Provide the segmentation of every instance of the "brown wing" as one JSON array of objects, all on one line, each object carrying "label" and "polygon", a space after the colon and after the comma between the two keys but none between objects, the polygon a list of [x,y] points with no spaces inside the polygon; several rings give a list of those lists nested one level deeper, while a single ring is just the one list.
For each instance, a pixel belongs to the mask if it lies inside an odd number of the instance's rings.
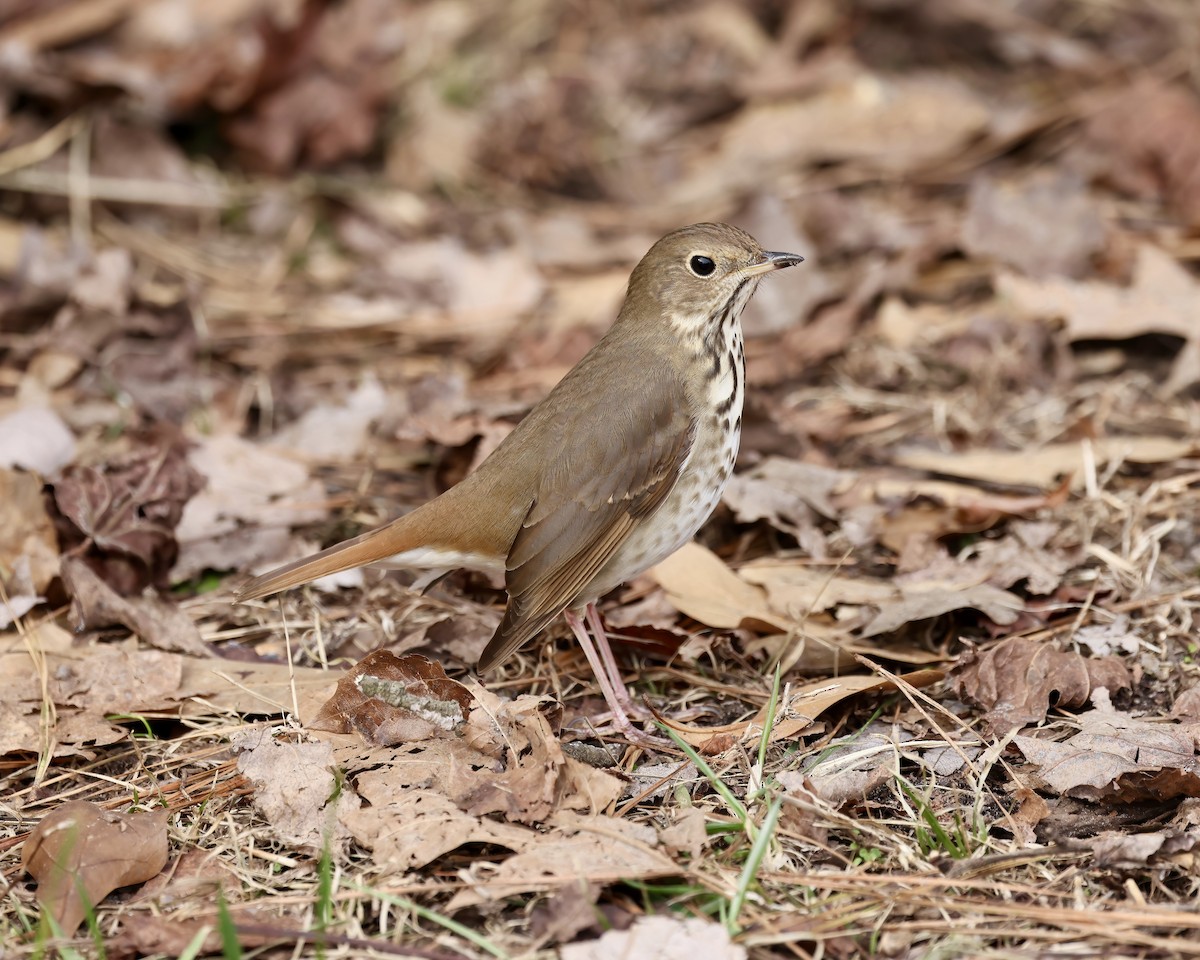
[{"label": "brown wing", "polygon": [[543,472],[536,496],[508,555],[506,580],[509,602],[502,622],[478,661],[482,671],[503,661],[571,604],[621,546],[639,520],[653,514],[673,488],[694,441],[697,422],[689,416],[684,385],[673,377],[661,377],[656,383],[639,385],[639,393],[623,401],[621,410],[607,411],[587,404],[565,423],[556,454]]}]

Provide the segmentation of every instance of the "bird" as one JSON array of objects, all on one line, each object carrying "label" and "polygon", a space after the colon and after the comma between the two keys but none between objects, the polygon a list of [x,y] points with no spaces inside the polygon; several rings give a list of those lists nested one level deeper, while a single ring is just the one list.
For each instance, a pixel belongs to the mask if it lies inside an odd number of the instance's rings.
[{"label": "bird", "polygon": [[646,738],[632,721],[643,716],[630,697],[597,609],[597,601],[614,588],[665,559],[694,537],[716,506],[732,473],[740,441],[746,374],[740,316],[764,275],[802,263],[800,254],[767,251],[747,232],[724,223],[698,223],[669,232],[653,245],[632,271],[622,306],[611,328],[472,473],[437,497],[377,528],[249,580],[235,592],[236,602],[252,600],[347,569],[374,563],[424,570],[472,569],[502,573],[508,600],[501,621],[477,663],[482,673],[500,664],[562,615],[584,652],[609,709],[613,729],[632,741]]}]

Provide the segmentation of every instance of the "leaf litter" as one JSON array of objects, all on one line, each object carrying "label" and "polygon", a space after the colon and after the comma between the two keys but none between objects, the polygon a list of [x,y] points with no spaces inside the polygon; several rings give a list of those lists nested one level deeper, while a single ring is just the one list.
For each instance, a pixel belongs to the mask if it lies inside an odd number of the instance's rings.
[{"label": "leaf litter", "polygon": [[[0,31],[13,96],[0,139],[0,366],[0,588],[0,749],[6,786],[0,852],[35,850],[34,825],[83,801],[165,821],[168,867],[135,894],[94,891],[108,951],[215,952],[218,883],[243,946],[444,951],[464,943],[434,915],[508,953],[649,951],[721,956],[1006,955],[1033,948],[1137,956],[1194,954],[1194,720],[1200,466],[1196,422],[1194,82],[1160,68],[1186,52],[1180,9],[1094,11],[1076,2],[1015,12],[961,0],[936,5],[646,8],[615,18],[585,7],[379,3],[90,4],[19,5]],[[419,505],[475,465],[607,327],[633,262],[665,228],[695,219],[732,219],[771,245],[808,254],[805,271],[763,288],[746,317],[747,405],[738,475],[697,543],[604,601],[634,693],[694,750],[614,744],[590,727],[600,704],[582,657],[559,626],[480,685],[464,674],[497,623],[497,582],[460,573],[411,593],[404,573],[360,573],[248,608],[228,603],[236,577],[291,559]],[[54,912],[53,881],[34,891],[11,861],[2,925],[15,956],[33,953],[37,895]],[[772,836],[755,846],[775,799],[782,804]]]}]

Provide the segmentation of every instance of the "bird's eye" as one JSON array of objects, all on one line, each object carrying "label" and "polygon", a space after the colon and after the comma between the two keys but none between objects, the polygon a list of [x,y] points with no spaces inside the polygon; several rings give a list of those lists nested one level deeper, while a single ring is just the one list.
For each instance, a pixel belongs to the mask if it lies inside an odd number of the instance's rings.
[{"label": "bird's eye", "polygon": [[702,277],[707,277],[713,274],[716,267],[715,262],[710,257],[702,255],[694,255],[688,260],[688,265],[691,272],[697,276]]}]

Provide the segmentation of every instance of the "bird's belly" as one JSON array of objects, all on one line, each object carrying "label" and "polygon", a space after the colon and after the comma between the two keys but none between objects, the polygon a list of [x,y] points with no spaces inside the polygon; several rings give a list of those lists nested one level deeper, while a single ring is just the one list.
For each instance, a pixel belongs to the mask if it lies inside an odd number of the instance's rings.
[{"label": "bird's belly", "polygon": [[572,606],[577,607],[597,599],[617,586],[665,559],[691,540],[709,517],[719,502],[732,471],[740,439],[740,410],[730,412],[730,420],[717,419],[698,435],[693,454],[686,463],[674,488],[654,514],[638,525],[600,572],[579,594]]}]

